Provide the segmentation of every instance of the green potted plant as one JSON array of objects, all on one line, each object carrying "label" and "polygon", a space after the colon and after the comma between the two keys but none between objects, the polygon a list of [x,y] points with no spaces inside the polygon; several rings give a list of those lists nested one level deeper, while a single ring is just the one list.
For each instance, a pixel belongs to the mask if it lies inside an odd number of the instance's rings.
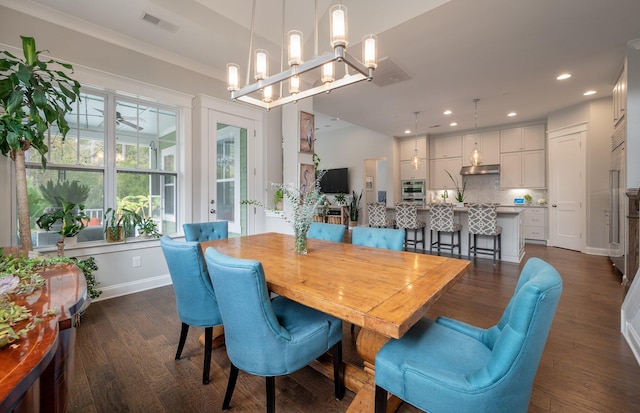
[{"label": "green potted plant", "polygon": [[62,236],[57,244],[59,256],[64,256],[65,239],[75,238],[86,226],[88,218],[84,212],[84,204],[77,205],[74,203],[65,201],[64,199],[59,198],[62,208],[54,208],[40,216],[36,222],[38,226],[46,231],[51,231],[59,221],[60,225],[56,232]]},{"label": "green potted plant", "polygon": [[357,194],[354,189],[352,192],[352,196],[349,210],[350,224],[351,227],[357,226],[359,217],[360,207],[360,203],[362,196],[362,191],[359,196]]},{"label": "green potted plant", "polygon": [[77,205],[83,204],[88,197],[90,189],[89,186],[81,184],[78,180],[69,181],[65,180],[54,183],[52,180],[48,180],[45,184],[39,184],[40,192],[42,196],[51,206],[56,207],[62,206],[60,202],[61,199],[65,200],[70,203],[73,203]]},{"label": "green potted plant", "polygon": [[142,220],[138,227],[140,235],[145,238],[158,238],[162,235],[158,231],[156,222],[151,218],[149,217]]},{"label": "green potted plant", "polygon": [[276,189],[273,196],[274,208],[275,210],[279,210],[280,212],[283,208],[283,204],[284,194],[282,188],[276,188]]},{"label": "green potted plant", "polygon": [[46,168],[46,154],[48,150],[45,135],[50,126],[56,124],[63,140],[70,129],[64,115],[72,111],[72,103],[80,98],[80,84],[69,77],[65,70],[74,73],[71,65],[50,59],[43,61],[39,59],[41,51],[37,51],[34,38],[21,36],[24,59],[17,58],[8,51],[0,51],[0,127],[0,152],[13,161],[16,177],[16,192],[17,196],[20,245],[21,251],[29,251],[33,250],[28,199],[25,154],[32,146],[41,154],[42,167]]},{"label": "green potted plant", "polygon": [[336,203],[341,206],[343,206],[347,205],[346,195],[341,193],[337,194],[336,194],[334,198]]},{"label": "green potted plant", "polygon": [[104,215],[105,233],[107,242],[113,242],[126,241],[126,238],[135,234],[135,228],[142,223],[142,217],[136,212],[127,208],[123,208],[118,211],[112,208],[108,208]]},{"label": "green potted plant", "polygon": [[464,204],[464,194],[466,187],[466,181],[463,180],[463,184],[461,188],[460,186],[457,179],[455,179],[449,171],[445,170],[445,171],[449,176],[451,180],[454,184],[456,189],[456,193],[455,198],[458,204],[458,206],[463,206]]},{"label": "green potted plant", "polygon": [[525,194],[524,197],[524,199],[526,203],[526,205],[531,205],[532,201],[532,196],[529,194]]}]

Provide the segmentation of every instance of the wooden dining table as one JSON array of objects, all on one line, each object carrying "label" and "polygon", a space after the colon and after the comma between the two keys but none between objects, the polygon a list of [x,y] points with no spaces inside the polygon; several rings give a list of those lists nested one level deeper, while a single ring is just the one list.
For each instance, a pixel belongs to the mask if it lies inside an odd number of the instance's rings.
[{"label": "wooden dining table", "polygon": [[[308,239],[308,254],[302,255],[294,253],[294,236],[277,233],[264,233],[254,235],[202,242],[202,250],[212,247],[229,256],[260,261],[264,268],[267,285],[272,292],[361,327],[356,344],[358,352],[364,363],[364,369],[349,365],[345,366],[345,383],[349,389],[357,393],[347,412],[373,412],[374,392],[375,355],[388,340],[401,338],[452,285],[469,270],[470,261],[437,256],[359,246],[348,243]],[[332,378],[329,362],[316,365]],[[390,410],[396,407],[400,401],[390,401]]]}]

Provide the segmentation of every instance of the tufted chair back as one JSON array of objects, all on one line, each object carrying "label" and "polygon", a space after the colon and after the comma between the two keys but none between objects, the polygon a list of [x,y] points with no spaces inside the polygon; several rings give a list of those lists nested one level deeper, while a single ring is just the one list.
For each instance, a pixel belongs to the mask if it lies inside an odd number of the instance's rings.
[{"label": "tufted chair back", "polygon": [[207,222],[197,223],[183,224],[183,229],[186,241],[195,241],[200,242],[228,238],[228,221],[218,221],[214,222]]},{"label": "tufted chair back", "polygon": [[310,238],[330,241],[337,242],[342,242],[344,235],[346,229],[344,225],[315,222],[311,222],[307,237]]},{"label": "tufted chair back", "polygon": [[352,244],[399,251],[403,250],[403,246],[405,238],[405,230],[401,229],[378,228],[370,227],[361,227],[359,226],[352,229]]}]

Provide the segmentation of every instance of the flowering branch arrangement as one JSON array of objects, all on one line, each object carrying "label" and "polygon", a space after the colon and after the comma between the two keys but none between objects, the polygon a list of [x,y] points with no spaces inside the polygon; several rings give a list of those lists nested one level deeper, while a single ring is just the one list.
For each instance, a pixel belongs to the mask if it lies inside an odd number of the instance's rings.
[{"label": "flowering branch arrangement", "polygon": [[[292,226],[296,240],[296,253],[302,254],[306,254],[306,235],[309,229],[314,216],[319,205],[324,201],[325,197],[320,191],[320,179],[324,175],[324,171],[319,171],[316,175],[315,179],[312,184],[305,187],[298,188],[290,184],[280,184],[270,183],[269,189],[283,192],[282,193],[287,202],[288,206],[283,215],[283,219]],[[242,204],[254,205],[267,208],[264,204],[259,201],[253,200],[244,200]]]}]

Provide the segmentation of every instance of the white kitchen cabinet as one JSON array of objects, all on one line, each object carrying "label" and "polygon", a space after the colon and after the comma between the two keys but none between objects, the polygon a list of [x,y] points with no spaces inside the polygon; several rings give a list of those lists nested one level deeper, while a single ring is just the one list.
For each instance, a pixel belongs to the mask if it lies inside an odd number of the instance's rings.
[{"label": "white kitchen cabinet", "polygon": [[614,126],[616,126],[623,118],[626,112],[627,83],[626,68],[626,64],[624,70],[619,77],[613,89],[613,112]]},{"label": "white kitchen cabinet", "polygon": [[524,236],[527,240],[542,241],[546,241],[546,208],[530,207],[524,209]]},{"label": "white kitchen cabinet", "polygon": [[414,152],[417,146],[419,159],[428,158],[427,153],[427,148],[426,137],[418,137],[417,139],[413,138],[404,138],[400,139],[400,161],[408,161],[414,156]]},{"label": "white kitchen cabinet", "polygon": [[462,160],[464,166],[471,166],[471,154],[476,143],[478,144],[478,148],[482,156],[482,164],[487,165],[500,164],[500,131],[491,131],[481,133],[464,135],[463,138]]},{"label": "white kitchen cabinet", "polygon": [[413,169],[413,165],[411,161],[400,161],[400,177],[402,181],[409,180],[428,180],[427,172],[429,161],[430,160],[426,159],[421,159],[420,165],[417,170]]},{"label": "white kitchen cabinet", "polygon": [[542,124],[515,128],[500,130],[500,149],[501,153],[534,150],[541,150],[545,148],[545,126]]},{"label": "white kitchen cabinet", "polygon": [[457,158],[462,156],[462,136],[458,136],[436,137],[430,138],[429,154],[431,159],[452,158]]},{"label": "white kitchen cabinet", "polygon": [[502,188],[545,188],[545,150],[534,151],[511,152],[501,154],[501,158],[500,165],[501,165],[500,178]]},{"label": "white kitchen cabinet", "polygon": [[430,162],[430,169],[429,174],[430,178],[429,185],[430,189],[436,190],[447,189],[452,189],[456,187],[447,173],[447,171],[456,179],[458,180],[459,185],[462,185],[462,176],[459,174],[462,166],[462,157],[457,157],[455,158],[448,158],[432,160]]}]

